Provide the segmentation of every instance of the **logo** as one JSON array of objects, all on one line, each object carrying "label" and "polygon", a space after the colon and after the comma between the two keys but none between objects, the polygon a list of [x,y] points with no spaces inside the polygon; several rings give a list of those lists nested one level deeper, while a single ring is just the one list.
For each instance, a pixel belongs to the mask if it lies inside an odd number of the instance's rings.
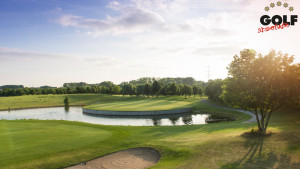
[{"label": "logo", "polygon": [[[260,23],[266,27],[262,27],[258,28],[258,33],[261,33],[266,32],[272,30],[277,30],[286,28],[290,26],[294,26],[297,21],[298,17],[298,15],[275,15],[271,16],[267,15],[263,15],[260,19]],[[279,1],[275,4],[274,2],[264,8],[264,11],[267,12],[267,13],[276,8],[283,8],[286,12],[284,13],[290,13],[294,11],[294,7],[289,5],[288,3],[283,3],[280,1]]]}]

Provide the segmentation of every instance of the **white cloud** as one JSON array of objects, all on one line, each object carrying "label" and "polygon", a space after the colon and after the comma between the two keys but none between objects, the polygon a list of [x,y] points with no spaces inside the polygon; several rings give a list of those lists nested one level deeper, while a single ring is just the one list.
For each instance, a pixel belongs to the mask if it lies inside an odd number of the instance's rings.
[{"label": "white cloud", "polygon": [[76,62],[80,62],[82,66],[83,65],[87,65],[89,68],[89,65],[95,66],[108,67],[114,66],[115,67],[120,66],[123,61],[114,57],[100,56],[94,57],[96,56],[78,56],[67,54],[55,54],[38,52],[26,51],[18,49],[12,48],[0,47],[0,60],[4,62],[5,61],[9,62],[12,61],[16,63],[19,62],[24,64],[24,60],[28,60],[32,62],[38,61],[39,60],[48,62],[62,60],[71,62],[75,61]]},{"label": "white cloud", "polygon": [[87,62],[92,63],[94,66],[99,67],[115,67],[115,68],[123,65],[121,64],[124,64],[124,61],[121,61],[121,60],[114,57],[91,57],[83,59]]},{"label": "white cloud", "polygon": [[25,51],[18,49],[12,48],[0,47],[0,60],[7,60],[24,59],[54,59],[66,57],[71,57],[67,55],[55,54],[44,53],[36,52],[31,52]]},{"label": "white cloud", "polygon": [[126,33],[144,32],[151,29],[162,29],[165,23],[164,19],[158,14],[150,10],[139,8],[127,6],[121,6],[121,4],[115,1],[114,1],[109,4],[108,8],[109,7],[120,12],[120,16],[111,17],[113,16],[107,16],[106,19],[93,19],[87,18],[80,16],[69,15],[65,15],[58,19],[57,22],[64,26],[70,26],[82,28],[86,28],[90,30],[88,33],[89,35],[98,36],[102,34],[109,33],[117,34]]}]

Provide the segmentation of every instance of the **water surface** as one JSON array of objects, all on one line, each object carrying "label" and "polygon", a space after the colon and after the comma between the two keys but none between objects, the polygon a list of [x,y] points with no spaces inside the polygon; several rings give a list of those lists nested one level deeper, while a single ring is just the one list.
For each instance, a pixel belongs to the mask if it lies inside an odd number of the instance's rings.
[{"label": "water surface", "polygon": [[189,113],[169,115],[149,116],[111,116],[93,115],[87,114],[82,112],[82,107],[71,107],[67,110],[63,107],[53,107],[51,108],[42,108],[30,109],[18,110],[4,111],[0,111],[0,119],[12,120],[23,119],[28,119],[51,120],[59,120],[76,121],[90,123],[94,124],[113,125],[136,126],[158,126],[181,125],[206,124],[205,119],[210,116],[207,114],[195,114]]}]

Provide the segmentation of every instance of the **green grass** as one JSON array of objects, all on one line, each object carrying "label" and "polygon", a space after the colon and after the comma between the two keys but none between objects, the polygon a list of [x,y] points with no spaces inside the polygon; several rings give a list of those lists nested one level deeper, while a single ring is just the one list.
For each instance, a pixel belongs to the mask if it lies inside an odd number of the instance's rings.
[{"label": "green grass", "polygon": [[[221,168],[225,169],[232,168],[299,168],[300,164],[300,114],[296,112],[283,111],[274,113],[271,119],[269,131],[275,133],[265,138],[255,137],[249,138],[240,136],[245,132],[249,131],[257,125],[255,123],[247,124],[240,122],[249,118],[249,116],[233,111],[227,111],[206,105],[200,102],[194,102],[193,98],[183,99],[175,97],[165,97],[164,100],[174,100],[192,102],[196,111],[211,112],[216,112],[237,117],[239,121],[219,123],[204,125],[182,126],[166,126],[144,127],[116,126],[107,126],[64,121],[15,120],[14,121],[4,120],[0,120],[0,168],[60,168],[88,160],[113,152],[123,149],[135,147],[152,147],[158,150],[162,155],[161,159],[153,168],[157,169],[180,168],[186,169],[211,168]],[[123,98],[129,100],[140,100],[140,98]]]},{"label": "green grass", "polygon": [[87,109],[98,110],[117,111],[153,111],[162,110],[179,109],[183,108],[192,107],[192,103],[190,102],[178,101],[166,100],[159,98],[155,98],[151,99],[145,99],[145,100],[121,102],[120,101],[116,102],[97,104],[96,104],[83,107]]},{"label": "green grass", "polygon": [[[48,107],[59,106],[65,106],[63,101],[66,96],[69,97],[70,105],[73,106],[83,106],[100,103],[107,103],[119,101],[128,104],[127,101],[139,101],[143,100],[154,101],[165,100],[172,104],[172,101],[181,102],[183,106],[185,104],[189,104],[199,100],[199,96],[198,98],[189,97],[185,100],[183,96],[160,96],[159,98],[153,97],[147,98],[149,97],[138,96],[140,97],[132,96],[133,97],[125,96],[125,97],[118,95],[114,95],[92,94],[72,94],[68,95],[26,95],[22,96],[4,97],[0,97],[0,110],[16,109],[27,108]],[[176,104],[173,102],[173,106]]]}]

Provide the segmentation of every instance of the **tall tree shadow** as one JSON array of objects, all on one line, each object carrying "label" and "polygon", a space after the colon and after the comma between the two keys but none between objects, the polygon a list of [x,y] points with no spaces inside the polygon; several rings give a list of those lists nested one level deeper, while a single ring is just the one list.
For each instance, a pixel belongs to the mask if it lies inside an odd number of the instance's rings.
[{"label": "tall tree shadow", "polygon": [[261,136],[252,137],[254,136],[250,137],[246,137],[246,141],[244,146],[248,149],[245,155],[240,159],[232,163],[224,164],[226,165],[221,166],[221,169],[231,169],[240,168],[255,169],[276,168],[280,169],[283,168],[300,169],[300,163],[292,163],[291,157],[286,154],[277,154],[272,151],[264,152],[263,146],[265,137]]}]

